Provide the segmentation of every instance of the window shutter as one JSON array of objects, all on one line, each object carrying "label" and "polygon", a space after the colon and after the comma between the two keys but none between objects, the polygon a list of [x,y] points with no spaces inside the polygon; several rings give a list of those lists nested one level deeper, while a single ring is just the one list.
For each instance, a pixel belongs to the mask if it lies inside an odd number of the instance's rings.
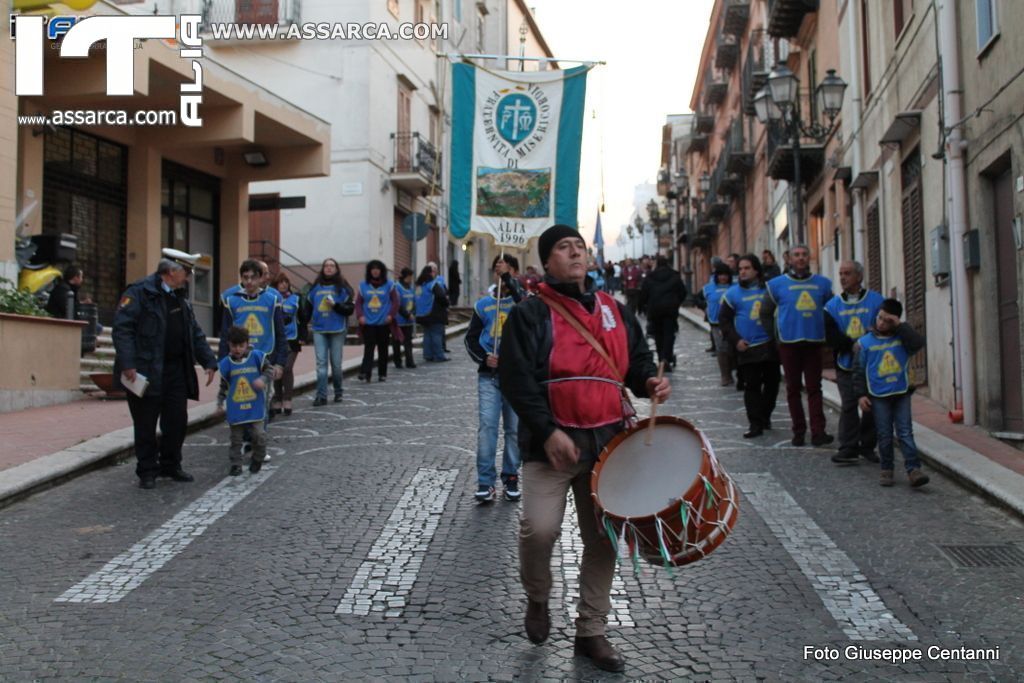
[{"label": "window shutter", "polygon": [[[904,307],[906,320],[918,333],[926,334],[926,272],[923,215],[921,200],[920,165],[920,156],[916,151],[904,162],[902,208],[902,218],[905,286]],[[917,385],[927,384],[927,351],[921,351],[913,356],[909,361],[910,380]]]},{"label": "window shutter", "polygon": [[867,224],[867,253],[868,287],[878,292],[882,293],[882,275],[879,208],[877,200],[869,207],[866,220]]}]

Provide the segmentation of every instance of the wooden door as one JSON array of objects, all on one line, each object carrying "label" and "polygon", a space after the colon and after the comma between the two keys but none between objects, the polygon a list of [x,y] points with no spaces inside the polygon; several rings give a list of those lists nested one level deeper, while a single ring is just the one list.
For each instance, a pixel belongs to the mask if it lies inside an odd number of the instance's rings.
[{"label": "wooden door", "polygon": [[999,331],[1001,397],[1004,431],[1024,432],[1024,397],[1022,393],[1022,355],[1020,328],[1019,295],[1017,276],[1017,261],[1018,251],[1013,234],[1013,199],[1011,170],[1007,169],[993,181],[993,190],[996,245],[997,285],[997,304]]},{"label": "wooden door", "polygon": [[882,267],[881,250],[879,205],[876,199],[868,209],[866,219],[867,241],[866,257],[867,281],[868,288],[882,294]]},{"label": "wooden door", "polygon": [[397,118],[396,151],[396,163],[398,172],[409,172],[412,168],[411,109],[412,91],[405,85],[399,82],[398,87]]}]

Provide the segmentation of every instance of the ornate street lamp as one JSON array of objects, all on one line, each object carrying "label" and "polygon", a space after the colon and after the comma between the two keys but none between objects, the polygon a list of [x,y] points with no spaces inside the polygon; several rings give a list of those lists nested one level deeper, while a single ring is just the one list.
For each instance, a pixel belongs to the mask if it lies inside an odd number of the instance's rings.
[{"label": "ornate street lamp", "polygon": [[817,87],[814,93],[818,107],[828,118],[828,126],[823,126],[816,121],[804,122],[799,116],[799,79],[785,64],[780,63],[770,73],[767,84],[754,98],[754,107],[757,118],[764,125],[777,124],[785,137],[793,146],[794,174],[793,180],[796,220],[796,244],[805,242],[803,217],[800,166],[800,140],[802,135],[821,143],[835,131],[835,119],[841,110],[847,84],[836,73],[834,69],[829,69],[825,78]]}]

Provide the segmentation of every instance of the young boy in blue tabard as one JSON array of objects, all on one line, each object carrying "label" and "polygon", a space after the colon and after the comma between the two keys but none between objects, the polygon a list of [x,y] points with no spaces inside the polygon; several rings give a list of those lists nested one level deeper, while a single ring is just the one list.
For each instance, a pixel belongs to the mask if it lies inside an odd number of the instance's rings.
[{"label": "young boy in blue tabard", "polygon": [[229,353],[218,363],[221,380],[217,401],[218,410],[225,410],[227,421],[230,426],[230,476],[237,476],[242,473],[243,443],[247,436],[252,445],[252,457],[248,468],[251,473],[259,472],[266,457],[266,435],[264,421],[267,409],[266,392],[274,377],[273,367],[264,352],[250,348],[248,330],[240,326],[231,326],[226,334]]},{"label": "young boy in blue tabard", "polygon": [[892,486],[894,467],[894,430],[900,446],[910,486],[917,487],[927,484],[930,478],[922,472],[917,449],[913,436],[911,404],[913,390],[908,375],[909,358],[925,346],[925,339],[908,324],[899,322],[903,312],[902,304],[894,299],[886,299],[882,303],[872,329],[858,340],[855,350],[854,388],[861,409],[874,414],[881,469],[880,486]]}]

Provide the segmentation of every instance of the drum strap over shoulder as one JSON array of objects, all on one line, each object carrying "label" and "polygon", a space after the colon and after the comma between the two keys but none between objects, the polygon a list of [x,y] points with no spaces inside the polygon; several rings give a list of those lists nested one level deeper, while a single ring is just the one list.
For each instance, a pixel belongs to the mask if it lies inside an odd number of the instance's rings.
[{"label": "drum strap over shoulder", "polygon": [[569,324],[589,343],[608,366],[618,383],[622,397],[624,419],[628,422],[635,421],[636,413],[625,387],[625,380],[605,348],[584,325],[577,320],[560,302],[541,292],[537,296]]}]

